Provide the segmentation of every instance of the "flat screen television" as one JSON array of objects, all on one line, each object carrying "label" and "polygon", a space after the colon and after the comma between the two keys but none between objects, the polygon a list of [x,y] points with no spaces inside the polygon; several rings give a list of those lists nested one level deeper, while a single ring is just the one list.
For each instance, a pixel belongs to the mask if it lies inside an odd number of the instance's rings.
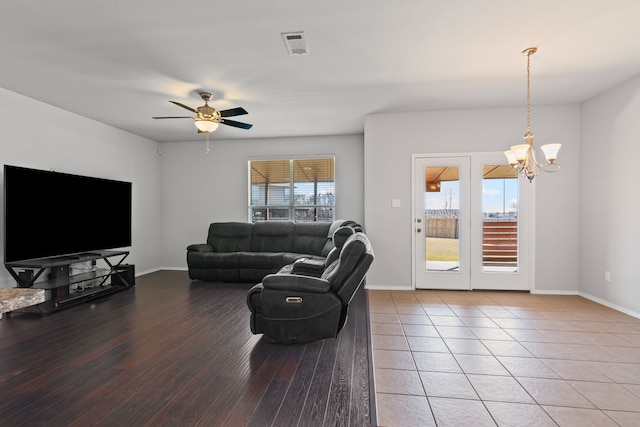
[{"label": "flat screen television", "polygon": [[84,254],[93,251],[127,247],[131,245],[131,226],[132,184],[127,182],[5,165],[4,172],[4,263],[37,259]]}]

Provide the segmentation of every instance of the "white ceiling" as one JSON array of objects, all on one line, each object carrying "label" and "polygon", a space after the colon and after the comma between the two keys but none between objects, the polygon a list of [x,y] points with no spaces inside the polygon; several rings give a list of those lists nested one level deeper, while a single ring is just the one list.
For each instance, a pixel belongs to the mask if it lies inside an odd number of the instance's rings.
[{"label": "white ceiling", "polygon": [[[519,53],[528,46],[539,46],[531,60],[533,105],[581,102],[640,73],[640,1],[636,0],[321,0],[279,0],[263,1],[233,0],[54,0],[3,0],[0,10],[0,87],[157,141],[203,140],[189,119],[153,120],[151,116],[182,116],[191,114],[167,101],[174,100],[196,108],[203,104],[197,93],[204,89],[214,92],[212,106],[220,110],[240,106],[250,113],[233,119],[255,124],[249,131],[221,125],[211,139],[350,134],[363,133],[364,114],[375,112],[400,112],[444,109],[525,106],[526,58]],[[289,56],[280,33],[303,30],[311,54],[307,56]]]}]

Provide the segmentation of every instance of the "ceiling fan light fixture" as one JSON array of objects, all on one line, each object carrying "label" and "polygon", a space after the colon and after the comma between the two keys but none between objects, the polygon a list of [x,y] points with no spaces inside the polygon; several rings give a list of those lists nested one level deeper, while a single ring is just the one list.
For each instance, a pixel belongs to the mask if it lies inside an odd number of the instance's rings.
[{"label": "ceiling fan light fixture", "polygon": [[211,132],[215,131],[218,127],[219,125],[216,121],[199,119],[200,120],[195,120],[195,125],[200,131],[205,132]]}]

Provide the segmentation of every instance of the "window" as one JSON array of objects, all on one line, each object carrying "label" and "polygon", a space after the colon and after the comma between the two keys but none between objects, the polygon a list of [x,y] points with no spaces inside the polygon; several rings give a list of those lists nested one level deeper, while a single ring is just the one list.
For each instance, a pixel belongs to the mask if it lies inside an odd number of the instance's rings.
[{"label": "window", "polygon": [[274,160],[249,160],[249,219],[253,222],[265,220],[320,221],[333,221],[335,212],[335,157],[330,157],[317,158],[286,159]]}]

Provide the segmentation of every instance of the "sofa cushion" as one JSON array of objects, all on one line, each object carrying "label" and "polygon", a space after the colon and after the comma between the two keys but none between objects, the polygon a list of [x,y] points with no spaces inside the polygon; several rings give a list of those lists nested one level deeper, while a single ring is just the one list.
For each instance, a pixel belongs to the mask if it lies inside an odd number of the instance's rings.
[{"label": "sofa cushion", "polygon": [[211,246],[213,252],[238,252],[251,250],[251,243],[253,224],[249,223],[231,222],[218,222],[210,224],[208,236],[207,244]]},{"label": "sofa cushion", "polygon": [[233,268],[237,269],[239,266],[240,253],[234,252],[225,253],[207,252],[187,252],[187,259],[189,266],[200,268]]},{"label": "sofa cushion", "polygon": [[239,262],[240,253],[235,252],[227,253],[205,252],[187,252],[187,262],[189,266],[189,274],[192,279],[198,279],[219,282],[239,282]]},{"label": "sofa cushion", "polygon": [[294,223],[287,221],[278,222],[272,221],[260,221],[253,224],[253,231],[251,239],[251,252],[291,252],[293,242],[294,228]]},{"label": "sofa cushion", "polygon": [[300,222],[295,223],[292,253],[309,254],[321,256],[327,242],[330,238],[328,234],[331,223],[329,222]]},{"label": "sofa cushion", "polygon": [[264,276],[278,271],[284,264],[283,257],[285,253],[279,252],[244,252],[240,254],[238,266],[239,268],[239,281],[248,283],[251,282],[260,282]]},{"label": "sofa cushion", "polygon": [[238,255],[240,255],[238,265],[241,268],[261,268],[276,269],[276,271],[283,266],[283,260],[284,252],[243,252]]}]

